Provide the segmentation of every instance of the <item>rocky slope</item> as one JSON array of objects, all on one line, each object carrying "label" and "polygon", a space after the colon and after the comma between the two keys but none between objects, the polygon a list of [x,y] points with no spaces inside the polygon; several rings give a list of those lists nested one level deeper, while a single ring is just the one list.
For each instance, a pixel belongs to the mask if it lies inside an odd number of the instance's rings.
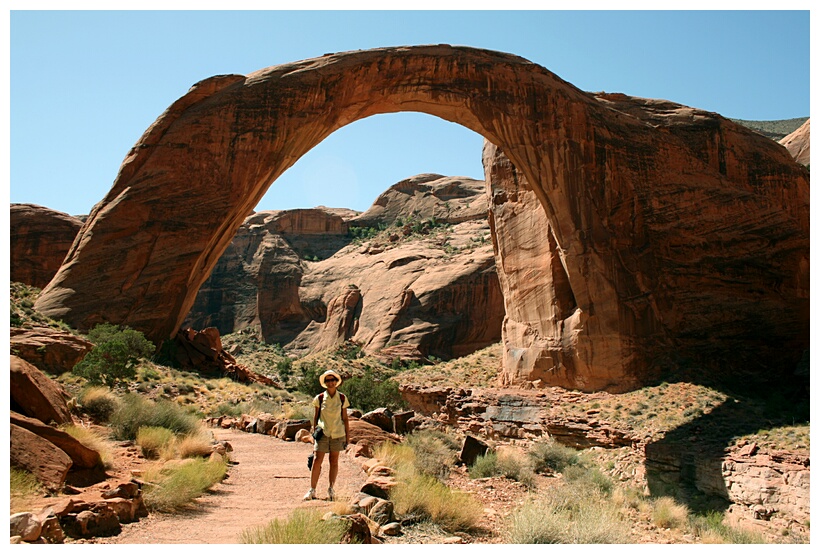
[{"label": "rocky slope", "polygon": [[[197,328],[215,326],[224,334],[258,325],[266,342],[279,343],[298,354],[329,348],[350,339],[362,345],[366,352],[376,353],[400,343],[418,356],[448,357],[465,355],[499,340],[503,310],[487,220],[483,181],[426,174],[397,183],[380,196],[368,211],[345,219],[324,209],[289,212],[262,212],[249,216],[200,291],[185,324]],[[370,238],[353,240],[350,228]]]}]

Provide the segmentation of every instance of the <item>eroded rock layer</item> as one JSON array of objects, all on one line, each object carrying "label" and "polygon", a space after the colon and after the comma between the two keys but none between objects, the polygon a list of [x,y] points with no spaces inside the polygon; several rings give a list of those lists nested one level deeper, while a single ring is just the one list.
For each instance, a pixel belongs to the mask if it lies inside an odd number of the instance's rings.
[{"label": "eroded rock layer", "polygon": [[[541,67],[517,56],[469,48],[438,45],[379,49],[338,54],[268,68],[248,75],[223,75],[201,81],[160,116],[129,153],[110,192],[90,214],[60,270],[40,296],[35,308],[84,330],[103,320],[130,325],[157,343],[174,335],[192,305],[197,292],[244,220],[278,176],[332,132],[356,120],[382,113],[417,110],[466,126],[496,145],[526,178],[549,223],[555,255],[562,263],[574,301],[578,335],[556,361],[593,355],[582,363],[589,371],[557,366],[557,373],[580,388],[628,389],[657,376],[670,365],[707,361],[727,372],[745,370],[754,375],[778,376],[791,369],[808,343],[808,173],[783,147],[717,115],[667,102],[585,93]],[[543,270],[532,270],[532,280],[548,278]]]}]

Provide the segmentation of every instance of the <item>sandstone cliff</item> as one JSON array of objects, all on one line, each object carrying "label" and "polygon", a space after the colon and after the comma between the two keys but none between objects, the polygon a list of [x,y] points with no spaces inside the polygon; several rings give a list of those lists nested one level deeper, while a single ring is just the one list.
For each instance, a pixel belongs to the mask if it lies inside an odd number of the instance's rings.
[{"label": "sandstone cliff", "polygon": [[[486,199],[483,181],[426,174],[413,177],[391,186],[365,214],[343,213],[347,220],[327,208],[279,212],[261,212],[248,217],[200,291],[185,324],[194,328],[217,327],[222,335],[257,325],[267,343],[278,343],[299,354],[333,347],[348,339],[361,343],[366,351],[373,354],[395,344],[411,345],[418,356],[433,355],[446,358],[467,354],[499,340],[503,306],[497,280],[486,215]],[[346,234],[348,225],[384,229],[377,238],[355,241]]]},{"label": "sandstone cliff", "polygon": [[810,119],[809,119],[796,130],[779,141],[779,143],[785,146],[798,163],[808,166],[810,163]]},{"label": "sandstone cliff", "polygon": [[82,225],[82,220],[67,214],[32,204],[10,204],[10,280],[23,283],[43,289],[57,272]]}]

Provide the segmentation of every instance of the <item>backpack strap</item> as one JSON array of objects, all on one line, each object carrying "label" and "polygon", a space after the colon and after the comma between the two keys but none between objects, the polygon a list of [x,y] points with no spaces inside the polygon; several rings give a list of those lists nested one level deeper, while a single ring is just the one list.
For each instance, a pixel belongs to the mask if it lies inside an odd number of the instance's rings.
[{"label": "backpack strap", "polygon": [[315,417],[313,428],[315,428],[318,426],[318,422],[321,416],[321,412],[324,393],[323,392],[319,394],[318,399],[319,403],[318,410],[319,410],[316,416]]}]

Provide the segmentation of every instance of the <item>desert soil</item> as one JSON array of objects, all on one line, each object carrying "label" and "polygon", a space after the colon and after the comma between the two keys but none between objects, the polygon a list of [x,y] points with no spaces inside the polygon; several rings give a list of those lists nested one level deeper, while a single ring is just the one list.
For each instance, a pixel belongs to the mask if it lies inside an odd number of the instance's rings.
[{"label": "desert soil", "polygon": [[[210,493],[197,500],[195,508],[179,514],[168,515],[152,514],[138,522],[124,525],[120,534],[114,537],[95,539],[95,543],[121,544],[239,544],[241,532],[263,525],[276,518],[285,518],[294,510],[301,507],[331,507],[332,503],[327,500],[327,459],[316,491],[319,499],[306,502],[302,499],[310,484],[306,460],[312,448],[310,444],[285,441],[266,435],[217,428],[212,430],[216,439],[228,441],[234,449],[231,455],[232,464],[226,479],[214,487]],[[338,497],[349,497],[360,489],[366,478],[359,461],[341,454],[336,489]]]}]

